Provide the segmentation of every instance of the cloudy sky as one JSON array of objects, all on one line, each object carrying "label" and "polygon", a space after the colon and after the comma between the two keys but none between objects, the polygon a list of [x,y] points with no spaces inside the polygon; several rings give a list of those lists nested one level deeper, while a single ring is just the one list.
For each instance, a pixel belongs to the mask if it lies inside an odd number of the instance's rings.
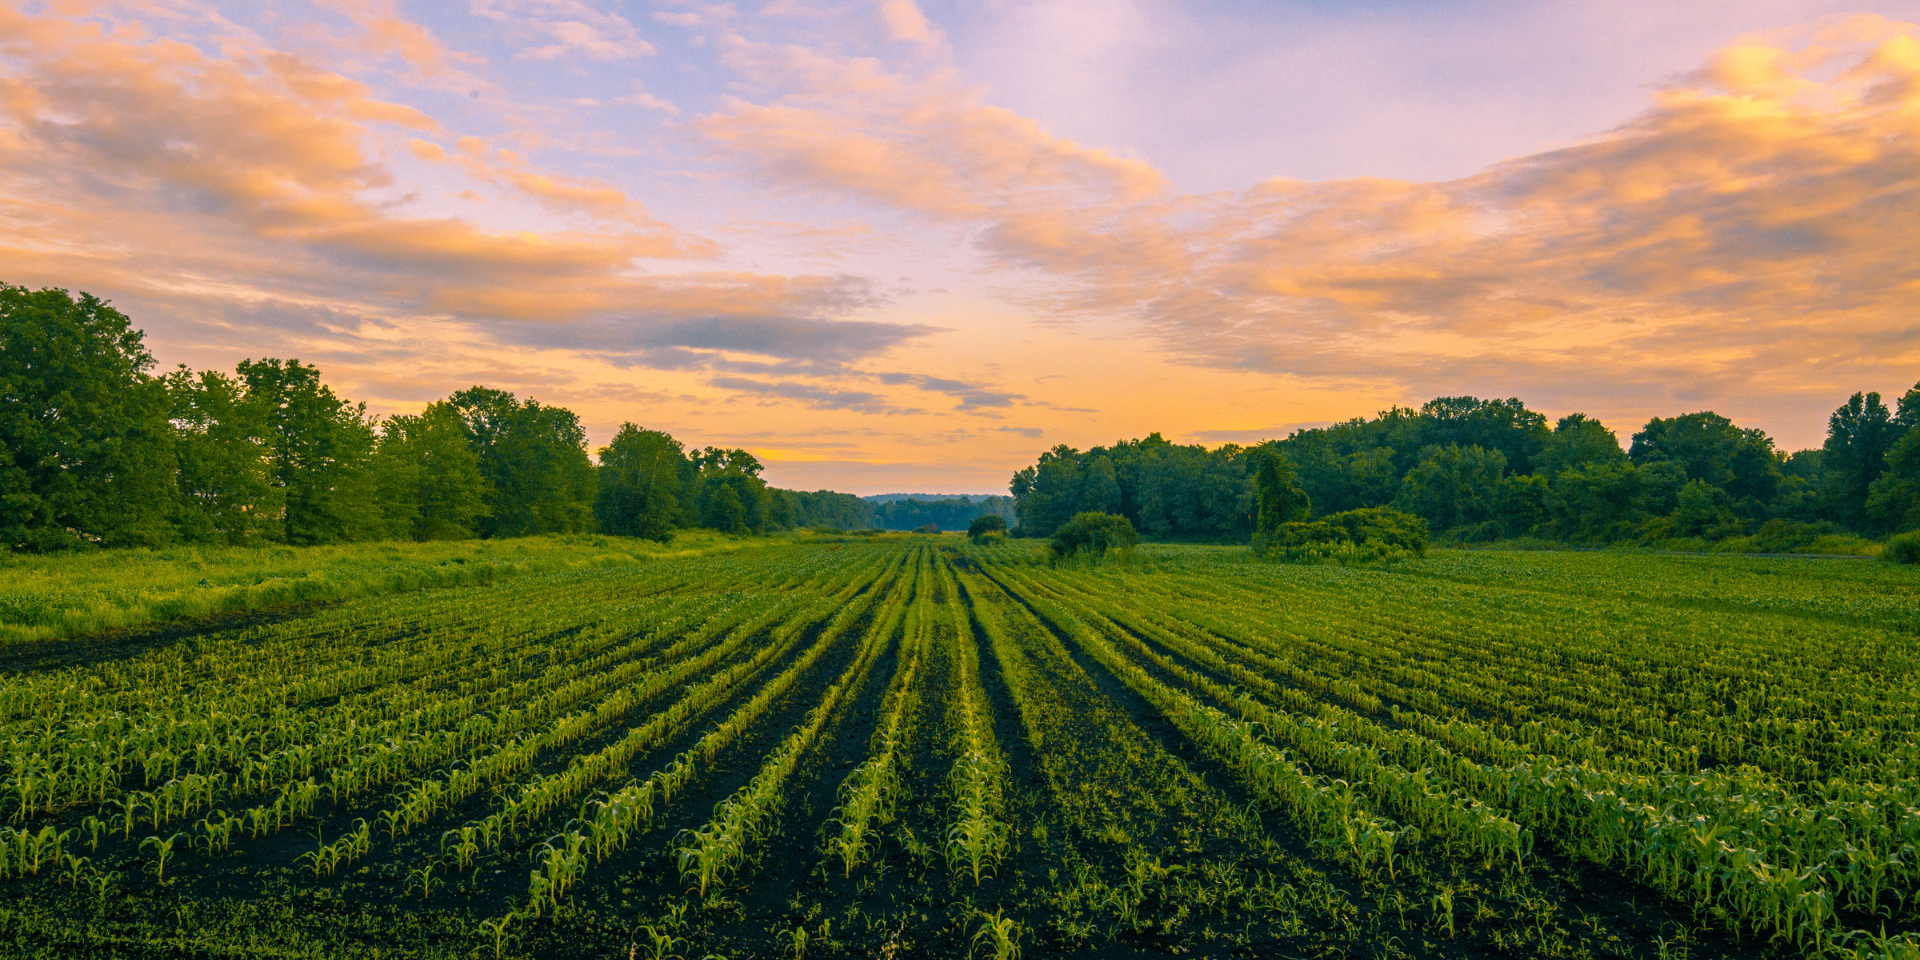
[{"label": "cloudy sky", "polygon": [[1055,442],[1083,446],[1156,431],[1186,442],[1245,442],[1441,395],[1516,396],[1553,416],[1583,410],[1628,433],[1648,416],[1713,408],[1797,448],[1820,442],[1827,413],[1855,389],[1900,393],[1920,371],[1920,1],[1737,0],[1572,2],[1363,0],[746,0],[725,4],[592,0],[0,2],[0,282],[94,291],[134,317],[161,363],[223,368],[250,356],[300,357],[374,412],[403,412],[477,382],[575,408],[602,442],[622,420],[760,454],[775,484],[813,489],[1004,492],[1007,475]]}]

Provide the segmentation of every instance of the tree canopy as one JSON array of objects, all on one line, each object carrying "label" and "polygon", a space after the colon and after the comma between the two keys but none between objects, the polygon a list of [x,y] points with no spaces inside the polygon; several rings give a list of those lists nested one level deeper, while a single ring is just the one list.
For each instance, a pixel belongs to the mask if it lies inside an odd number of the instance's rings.
[{"label": "tree canopy", "polygon": [[0,534],[9,550],[50,550],[84,546],[183,542],[312,544],[395,538],[427,540],[593,531],[665,540],[677,529],[703,525],[738,533],[758,533],[800,525],[869,526],[877,508],[849,494],[774,490],[761,478],[762,464],[747,450],[712,446],[690,451],[667,433],[624,424],[595,460],[588,455],[585,429],[573,411],[483,385],[462,390],[415,413],[376,418],[326,385],[320,370],[297,359],[266,358],[243,360],[232,373],[180,369],[156,376],[141,333],[127,317],[90,295],[0,286]]},{"label": "tree canopy", "polygon": [[1421,518],[1435,534],[1457,541],[1529,537],[1575,542],[1714,540],[1745,535],[1810,539],[1842,530],[1871,535],[1920,529],[1920,389],[1918,385],[1890,412],[1876,393],[1857,393],[1833,413],[1823,448],[1784,453],[1767,434],[1709,410],[1649,419],[1623,449],[1618,432],[1579,412],[1550,421],[1516,400],[1440,397],[1415,409],[1402,407],[1242,448],[1232,443],[1214,449],[1170,443],[1158,433],[1086,451],[1058,444],[1010,479],[1021,536],[1047,536],[1079,511],[1114,511],[1153,537],[1243,542],[1250,535],[1271,539],[1282,525],[1386,506]]}]

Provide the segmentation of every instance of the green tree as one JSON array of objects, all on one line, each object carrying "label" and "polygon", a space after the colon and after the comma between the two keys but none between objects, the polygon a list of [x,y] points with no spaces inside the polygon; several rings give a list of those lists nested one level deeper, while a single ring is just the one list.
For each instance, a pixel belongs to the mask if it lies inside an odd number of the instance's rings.
[{"label": "green tree", "polygon": [[724,483],[715,486],[707,501],[703,517],[703,526],[728,533],[741,534],[750,532],[746,508],[733,485]]},{"label": "green tree", "polygon": [[1534,533],[1550,516],[1551,487],[1544,476],[1530,475],[1509,475],[1500,479],[1495,499],[1495,512],[1502,534],[1508,537],[1521,537]]},{"label": "green tree", "polygon": [[1640,469],[1629,462],[1597,462],[1564,470],[1552,483],[1549,503],[1556,534],[1567,539],[1592,542],[1620,539],[1631,535],[1633,523],[1643,514],[1642,502],[1645,495],[1646,481]]},{"label": "green tree", "polygon": [[[1519,399],[1483,400],[1469,396],[1436,398],[1420,408],[1420,444],[1421,448],[1454,445],[1464,448],[1475,446],[1500,453],[1504,464],[1518,474],[1531,473],[1551,434],[1544,415],[1527,409]],[[1425,460],[1424,448],[1420,459]]]},{"label": "green tree", "polygon": [[1873,484],[1887,466],[1887,457],[1902,431],[1882,402],[1879,393],[1855,394],[1830,416],[1828,437],[1823,448],[1822,464],[1824,475],[1823,503],[1832,519],[1855,529],[1872,529],[1875,525],[1866,508]]},{"label": "green tree", "polygon": [[147,374],[154,362],[127,317],[91,295],[0,285],[0,542],[14,550],[49,550],[90,543],[108,545],[163,543],[174,536],[167,515],[175,499],[168,403],[164,384]]},{"label": "green tree", "polygon": [[1038,537],[1051,536],[1055,529],[1072,517],[1078,510],[1079,467],[1077,450],[1063,444],[1041,454],[1037,463],[1016,473],[1010,485],[1016,500],[1016,510],[1023,535]]},{"label": "green tree", "polygon": [[586,531],[592,527],[595,473],[587,454],[585,432],[576,415],[566,408],[544,406],[533,400],[519,401],[509,392],[475,386],[457,393],[445,400],[460,417],[491,492],[483,533],[490,537],[502,537]]},{"label": "green tree", "polygon": [[1251,454],[1256,494],[1256,537],[1269,538],[1285,524],[1307,520],[1312,514],[1312,502],[1305,491],[1295,480],[1294,472],[1285,454],[1273,449],[1261,448]]},{"label": "green tree", "polygon": [[246,388],[246,405],[265,425],[270,473],[284,500],[282,536],[290,543],[313,544],[373,539],[389,534],[372,464],[377,434],[362,405],[352,405],[336,396],[320,379],[320,371],[297,360],[243,360],[237,371]]},{"label": "green tree", "polygon": [[1920,529],[1920,385],[1916,385],[1899,399],[1896,413],[1892,419],[1892,431],[1895,437],[1885,457],[1881,473],[1869,485],[1865,514],[1875,529],[1897,533]]},{"label": "green tree", "polygon": [[1871,483],[1865,511],[1871,522],[1880,529],[1900,534],[1920,528],[1920,429],[1909,429],[1887,453],[1885,470]]},{"label": "green tree", "polygon": [[1599,421],[1576,412],[1559,420],[1544,445],[1537,467],[1539,473],[1550,481],[1564,471],[1596,463],[1620,463],[1628,460],[1627,452],[1620,445],[1616,434]]},{"label": "green tree", "polygon": [[1092,458],[1080,475],[1077,505],[1080,509],[1095,512],[1118,513],[1122,510],[1122,492],[1111,457],[1101,455]]},{"label": "green tree", "polygon": [[1662,460],[1679,465],[1688,480],[1699,480],[1725,491],[1734,499],[1763,504],[1774,499],[1784,478],[1772,439],[1759,429],[1741,429],[1726,417],[1707,411],[1670,418],[1652,418],[1642,430],[1633,435],[1629,457],[1638,467]]},{"label": "green tree", "polygon": [[[730,532],[764,533],[770,524],[770,495],[766,484],[759,475],[763,468],[757,459],[744,449],[724,449],[710,446],[694,452],[688,460],[695,467],[700,525]],[[734,526],[733,509],[728,503],[737,504],[739,508],[739,527]],[[723,490],[731,492],[730,498],[721,494]]]},{"label": "green tree", "polygon": [[1735,519],[1732,507],[1732,498],[1726,491],[1701,480],[1690,480],[1678,490],[1676,507],[1670,517],[1674,526],[1674,531],[1680,535],[1694,537],[1712,535],[1717,528],[1723,528],[1733,523]]},{"label": "green tree", "polygon": [[1506,467],[1506,457],[1499,451],[1479,447],[1450,444],[1444,447],[1428,447],[1420,462],[1402,481],[1401,491],[1394,501],[1395,509],[1423,517],[1432,529],[1442,531],[1471,524],[1481,524],[1495,519],[1500,481]]},{"label": "green tree", "polygon": [[681,443],[664,432],[643,429],[625,422],[609,445],[599,451],[601,468],[594,508],[596,523],[600,532],[670,541],[681,515],[681,480],[688,462]]},{"label": "green tree", "polygon": [[874,504],[854,495],[824,490],[809,492],[783,490],[779,492],[794,502],[794,522],[800,526],[847,530],[864,529],[874,526]]},{"label": "green tree", "polygon": [[247,402],[243,382],[215,371],[193,372],[183,366],[166,378],[170,417],[175,430],[176,477],[181,501],[174,521],[181,535],[190,541],[246,544],[283,535],[284,489],[274,483],[270,462],[271,449],[263,406]]},{"label": "green tree", "polygon": [[487,516],[490,487],[466,433],[466,425],[456,410],[445,402],[432,403],[418,416],[391,416],[382,425],[378,453],[383,503],[395,533],[420,541],[462,539],[477,536]]}]

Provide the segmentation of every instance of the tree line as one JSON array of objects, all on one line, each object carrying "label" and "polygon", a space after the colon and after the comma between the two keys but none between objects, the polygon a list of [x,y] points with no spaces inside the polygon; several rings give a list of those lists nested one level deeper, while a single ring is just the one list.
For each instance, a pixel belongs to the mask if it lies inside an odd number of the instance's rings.
[{"label": "tree line", "polygon": [[1284,471],[1303,497],[1296,520],[1386,507],[1423,517],[1432,531],[1460,542],[1532,537],[1579,543],[1709,541],[1755,536],[1762,546],[1790,549],[1839,532],[1876,537],[1920,528],[1920,388],[1919,384],[1889,408],[1877,392],[1856,393],[1831,414],[1823,447],[1784,453],[1766,433],[1708,411],[1651,419],[1623,445],[1614,429],[1580,413],[1550,421],[1518,400],[1447,397],[1246,447],[1177,445],[1156,434],[1083,451],[1058,445],[1012,477],[1019,536],[1046,536],[1081,511],[1124,515],[1149,537],[1245,541],[1259,524],[1256,474],[1263,469]]},{"label": "tree line", "polygon": [[679,528],[705,527],[739,534],[798,527],[867,525],[873,506],[847,493],[782,491],[765,484],[760,463],[744,449],[687,448],[668,434],[625,424],[593,462],[579,417],[570,410],[478,386],[452,394],[415,415],[379,418],[333,392],[316,368],[296,360],[246,360],[232,372],[187,370],[156,374],[142,334],[127,317],[91,295],[0,285],[0,542],[12,550],[46,551],[85,545],[158,545],[177,542],[312,544],[407,538],[420,540],[597,532],[667,539]]},{"label": "tree line", "polygon": [[1009,520],[1014,518],[1014,502],[1011,497],[993,496],[976,500],[963,497],[930,499],[904,498],[873,504],[873,514],[868,526],[891,530],[912,530],[930,524],[945,530],[967,530],[977,518],[993,515]]}]

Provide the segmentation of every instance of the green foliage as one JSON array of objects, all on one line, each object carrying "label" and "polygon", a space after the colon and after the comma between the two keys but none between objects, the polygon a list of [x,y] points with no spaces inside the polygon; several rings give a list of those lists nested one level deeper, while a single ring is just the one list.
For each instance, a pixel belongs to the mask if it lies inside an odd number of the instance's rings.
[{"label": "green foliage", "polygon": [[1004,520],[1013,515],[1013,500],[1008,497],[990,497],[978,499],[960,497],[933,499],[906,497],[872,505],[871,514],[873,524],[887,529],[908,530],[930,522],[944,529],[961,529],[981,516],[998,515]]},{"label": "green foliage", "polygon": [[1425,520],[1415,515],[1387,508],[1361,508],[1325,516],[1317,521],[1288,523],[1255,543],[1255,555],[1292,563],[1334,562],[1346,565],[1378,563],[1425,555],[1429,544],[1429,534]]},{"label": "green foliage", "polygon": [[496,537],[587,531],[591,526],[595,475],[586,451],[586,437],[575,413],[564,408],[543,406],[536,401],[519,401],[509,392],[475,386],[452,395],[445,401],[461,418],[491,492],[483,533]]},{"label": "green foliage", "polygon": [[394,416],[383,422],[377,464],[381,483],[381,498],[390,520],[416,541],[465,539],[477,535],[489,514],[490,485],[480,466],[479,458],[468,440],[463,419],[448,403],[433,403],[417,416]]},{"label": "green foliage", "polygon": [[[1254,527],[1254,493],[1244,449],[1231,443],[1210,451],[1200,445],[1174,445],[1157,434],[1082,452],[1062,444],[1042,454],[1037,463],[1016,473],[1010,483],[1021,536],[1046,537],[1079,512],[1111,512],[1127,517],[1137,530],[1149,536],[1244,541]],[[1112,484],[1108,480],[1104,459],[1112,470]]]},{"label": "green foliage", "polygon": [[[1874,483],[1887,467],[1889,454],[1910,426],[1896,420],[1876,392],[1855,394],[1830,416],[1828,437],[1823,448],[1823,505],[1832,519],[1855,529],[1875,529],[1879,526],[1870,514],[1868,505]],[[1889,512],[1883,504],[1882,516]]]},{"label": "green foliage", "polygon": [[1892,562],[1904,564],[1920,564],[1920,530],[1895,536],[1889,539],[1885,544],[1880,555],[1882,559]]},{"label": "green foliage", "polygon": [[174,502],[172,441],[165,384],[147,375],[154,362],[127,317],[91,295],[0,285],[0,542],[10,549],[44,551],[84,545],[156,544],[174,537],[167,517]]},{"label": "green foliage", "polygon": [[1085,511],[1077,514],[1055,531],[1049,544],[1052,557],[1057,561],[1081,557],[1098,562],[1114,552],[1129,553],[1137,544],[1140,537],[1126,517],[1115,514],[1092,511]]},{"label": "green foliage", "polygon": [[248,403],[243,382],[215,371],[194,373],[183,366],[166,378],[170,419],[175,429],[174,448],[180,501],[174,520],[181,537],[189,541],[240,545],[278,539],[283,536],[284,487],[275,483],[268,457],[270,450],[266,412],[262,404]]},{"label": "green foliage", "polygon": [[1640,431],[1633,435],[1629,457],[1639,467],[1664,460],[1679,466],[1688,481],[1700,481],[1726,492],[1733,502],[1747,498],[1761,503],[1774,498],[1784,477],[1771,439],[1761,430],[1740,428],[1724,417],[1711,412],[1699,412],[1671,418],[1654,418]]},{"label": "green foliage", "polygon": [[640,429],[631,423],[624,423],[609,445],[599,451],[600,470],[593,510],[598,531],[605,533],[639,537],[665,542],[671,540],[681,513],[682,481],[691,465],[679,442],[664,432]]},{"label": "green foliage", "polygon": [[1005,518],[997,514],[987,514],[974,518],[967,527],[967,535],[973,542],[979,542],[990,534],[996,534],[1004,536],[1008,528]]},{"label": "green foliage", "polygon": [[763,466],[746,450],[709,447],[693,453],[688,459],[696,471],[692,479],[694,490],[692,501],[698,509],[699,525],[729,533],[765,533],[771,524],[773,499],[766,484],[759,476]]},{"label": "green foliage", "polygon": [[377,479],[371,464],[376,442],[376,429],[361,405],[348,404],[321,381],[319,370],[295,360],[266,359],[241,361],[237,372],[246,389],[245,402],[264,425],[269,476],[284,500],[283,526],[277,538],[298,544],[338,543],[380,538],[392,534],[378,500]]},{"label": "green foliage", "polygon": [[[1886,454],[1884,471],[1870,484],[1865,509],[1866,514],[1881,529],[1902,532],[1920,529],[1920,430],[1908,429]],[[1903,413],[1907,408],[1908,402],[1902,400]],[[1920,399],[1912,405],[1920,408]]]},{"label": "green foliage", "polygon": [[1256,537],[1269,536],[1286,524],[1305,520],[1311,515],[1312,505],[1307,493],[1295,482],[1293,470],[1284,453],[1260,447],[1248,457],[1253,465],[1256,496]]},{"label": "green foliage", "polygon": [[794,526],[810,528],[821,527],[843,530],[860,529],[874,526],[875,509],[873,504],[856,495],[823,490],[809,492],[780,490],[775,494],[787,499]]},{"label": "green foliage", "polygon": [[1581,413],[1575,413],[1560,419],[1544,444],[1538,467],[1539,475],[1548,478],[1558,477],[1564,470],[1582,468],[1594,463],[1615,464],[1624,462],[1629,458],[1622,448],[1616,434],[1602,423]]},{"label": "green foliage", "polygon": [[1510,539],[1532,535],[1550,516],[1551,486],[1545,477],[1537,475],[1510,475],[1501,478],[1497,489],[1494,508],[1501,534]]},{"label": "green foliage", "polygon": [[718,484],[711,487],[706,497],[702,517],[702,525],[711,529],[734,534],[744,534],[750,532],[747,511],[734,485]]},{"label": "green foliage", "polygon": [[1500,484],[1506,465],[1505,457],[1497,450],[1451,444],[1444,447],[1431,446],[1422,451],[1421,461],[1403,479],[1400,492],[1392,504],[1396,510],[1420,516],[1434,529],[1444,530],[1466,525],[1487,523],[1497,517]]}]

